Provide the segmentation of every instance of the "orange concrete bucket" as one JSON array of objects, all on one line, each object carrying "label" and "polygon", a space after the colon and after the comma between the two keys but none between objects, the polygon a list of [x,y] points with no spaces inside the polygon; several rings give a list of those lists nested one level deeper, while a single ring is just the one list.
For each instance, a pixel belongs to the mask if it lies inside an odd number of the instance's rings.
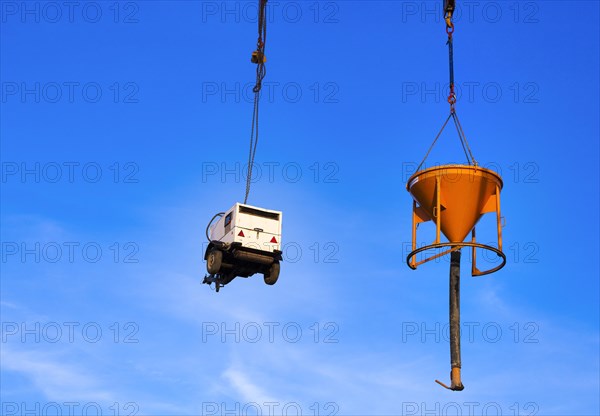
[{"label": "orange concrete bucket", "polygon": [[[453,164],[437,166],[417,172],[410,177],[407,183],[407,189],[413,198],[412,235],[412,251],[407,257],[407,264],[415,270],[419,265],[464,247],[472,247],[472,276],[489,274],[501,269],[506,263],[506,257],[502,251],[502,221],[500,213],[500,192],[503,186],[502,178],[493,171],[474,165]],[[476,243],[475,226],[485,213],[496,213],[498,238],[497,247]],[[416,249],[418,224],[432,220],[436,225],[436,239],[432,244]],[[476,248],[488,250],[496,253],[503,261],[496,267],[483,271],[479,270],[476,265]],[[446,248],[446,250],[419,261],[415,260],[417,254],[428,250]],[[469,233],[473,234],[469,243],[464,241]],[[442,243],[440,234],[444,235],[448,241]]]}]

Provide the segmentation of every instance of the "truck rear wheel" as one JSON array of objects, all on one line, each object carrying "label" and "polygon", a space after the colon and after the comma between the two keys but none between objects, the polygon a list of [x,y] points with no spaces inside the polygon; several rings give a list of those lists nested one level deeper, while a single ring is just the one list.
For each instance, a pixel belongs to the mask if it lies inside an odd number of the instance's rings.
[{"label": "truck rear wheel", "polygon": [[217,249],[212,249],[209,253],[207,257],[207,271],[211,274],[215,274],[219,272],[221,267],[223,252]]},{"label": "truck rear wheel", "polygon": [[280,272],[280,264],[278,261],[274,261],[271,265],[269,272],[264,274],[264,280],[267,285],[273,285],[277,282]]}]

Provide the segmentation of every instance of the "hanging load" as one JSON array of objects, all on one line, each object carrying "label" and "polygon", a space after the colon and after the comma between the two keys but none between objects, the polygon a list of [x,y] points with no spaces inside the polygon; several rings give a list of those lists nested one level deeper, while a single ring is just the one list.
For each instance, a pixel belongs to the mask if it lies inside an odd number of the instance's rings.
[{"label": "hanging load", "polygon": [[[251,62],[256,65],[256,82],[253,88],[254,96],[248,163],[244,202],[235,204],[230,210],[216,214],[207,225],[206,233],[209,243],[204,256],[208,273],[202,282],[211,286],[214,282],[216,291],[238,277],[248,277],[258,273],[263,273],[265,284],[274,285],[278,279],[282,259],[281,244],[281,212],[252,206],[247,204],[252,181],[252,173],[259,135],[259,105],[262,82],[266,74],[265,64],[266,26],[266,0],[259,0],[258,17],[258,34],[257,49],[251,54]],[[220,218],[213,226],[212,224],[216,218]]]},{"label": "hanging load", "polygon": [[[409,267],[414,270],[420,265],[450,253],[450,317],[451,382],[450,387],[438,380],[434,380],[447,389],[458,391],[465,389],[461,380],[460,330],[460,268],[461,248],[466,247],[471,249],[472,276],[479,276],[499,271],[506,263],[506,257],[502,251],[502,219],[500,209],[500,194],[503,184],[501,177],[493,171],[480,167],[474,158],[455,110],[456,98],[454,80],[453,41],[454,26],[452,17],[455,7],[455,0],[444,0],[444,19],[446,23],[447,43],[449,51],[450,93],[448,97],[450,113],[417,170],[408,180],[406,187],[413,199],[412,226],[412,249],[406,260]],[[451,118],[455,126],[468,163],[436,166],[421,170],[424,163]],[[483,244],[476,241],[476,225],[485,213],[495,213],[497,237],[496,246]],[[476,248],[487,250],[497,255],[501,259],[500,264],[487,270],[478,270],[476,256]],[[431,221],[435,224],[435,240],[430,244],[417,248],[417,229],[420,224]],[[430,254],[417,262],[417,254],[426,254],[432,250],[436,250],[436,254]],[[464,241],[470,233],[471,241]],[[448,240],[442,241],[442,235]]]},{"label": "hanging load", "polygon": [[270,210],[238,203],[225,213],[219,214],[212,219],[220,217],[218,221],[207,229],[208,238],[210,242],[205,253],[205,257],[207,270],[210,275],[205,278],[205,283],[215,283],[217,291],[236,277],[248,277],[258,273],[263,274],[265,283],[269,285],[275,284],[278,279],[282,257],[281,246],[281,234],[282,212]]}]

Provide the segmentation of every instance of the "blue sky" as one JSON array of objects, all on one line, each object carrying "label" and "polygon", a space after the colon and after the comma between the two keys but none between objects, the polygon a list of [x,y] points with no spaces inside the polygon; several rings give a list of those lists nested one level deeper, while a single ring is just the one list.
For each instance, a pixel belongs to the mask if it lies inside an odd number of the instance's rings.
[{"label": "blue sky", "polygon": [[[404,264],[410,239],[411,199],[404,186],[449,112],[445,101],[448,72],[446,41],[439,2],[362,1],[272,2],[268,12],[267,71],[261,109],[261,132],[256,162],[259,168],[249,203],[283,211],[284,260],[279,283],[269,288],[259,276],[236,280],[217,294],[201,283],[204,273],[204,229],[211,216],[243,198],[251,114],[250,90],[255,68],[248,60],[256,43],[255,2],[198,1],[66,2],[1,2],[1,140],[2,180],[1,217],[1,413],[182,415],[201,414],[419,415],[424,414],[599,415],[599,136],[599,3],[595,1],[500,1],[462,2],[455,33],[455,72],[460,93],[457,110],[477,161],[503,175],[502,209],[507,267],[490,276],[470,278],[468,255],[462,254],[463,392],[453,394],[433,382],[449,380],[449,349],[447,340],[448,260],[444,258],[413,271]],[[464,162],[455,132],[448,128],[426,163]],[[481,239],[493,240],[493,221],[483,218]]]}]

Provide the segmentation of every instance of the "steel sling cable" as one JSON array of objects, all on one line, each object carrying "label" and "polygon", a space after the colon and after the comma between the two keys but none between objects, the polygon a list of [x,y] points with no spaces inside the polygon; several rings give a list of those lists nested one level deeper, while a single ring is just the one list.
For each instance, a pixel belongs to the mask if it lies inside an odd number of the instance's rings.
[{"label": "steel sling cable", "polygon": [[265,50],[266,38],[267,32],[266,5],[268,0],[259,0],[258,13],[258,33],[257,48],[252,55],[251,62],[257,64],[255,85],[253,88],[254,96],[252,120],[251,126],[250,143],[248,162],[248,169],[245,193],[244,204],[246,204],[249,196],[252,180],[252,173],[257,147],[259,136],[259,109],[260,93],[262,86],[262,82],[266,74],[265,61],[266,63]]},{"label": "steel sling cable", "polygon": [[425,162],[431,151],[435,145],[437,141],[441,135],[447,124],[452,114],[450,114],[444,123],[427,152],[425,156],[415,171],[419,172],[422,166]]},{"label": "steel sling cable", "polygon": [[[478,165],[474,157],[470,147],[468,143],[464,132],[457,115],[455,111],[452,114],[454,122],[458,132],[460,140],[468,160],[470,164],[477,166]],[[468,150],[468,155],[466,154]]]}]

